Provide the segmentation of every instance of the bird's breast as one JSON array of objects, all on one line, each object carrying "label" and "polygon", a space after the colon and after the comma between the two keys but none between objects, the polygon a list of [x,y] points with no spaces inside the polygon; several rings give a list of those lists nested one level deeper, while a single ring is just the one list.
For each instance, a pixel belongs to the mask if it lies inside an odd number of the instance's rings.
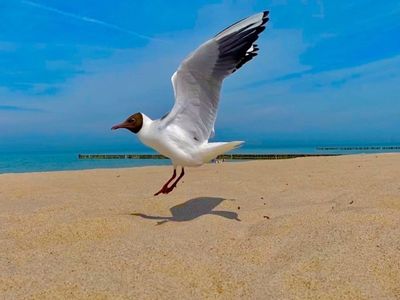
[{"label": "bird's breast", "polygon": [[183,137],[178,134],[172,134],[168,131],[162,132],[161,131],[157,133],[151,133],[138,135],[138,136],[142,143],[155,150],[161,154],[171,159],[174,165],[187,166],[198,166],[202,164],[202,161],[197,149],[194,145],[190,143]]}]

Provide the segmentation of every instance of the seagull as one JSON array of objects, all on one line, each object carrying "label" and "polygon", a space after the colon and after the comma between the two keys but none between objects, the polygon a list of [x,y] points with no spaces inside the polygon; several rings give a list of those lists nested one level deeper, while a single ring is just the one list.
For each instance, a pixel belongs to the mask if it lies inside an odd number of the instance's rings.
[{"label": "seagull", "polygon": [[[170,159],[173,165],[173,172],[172,176],[155,195],[170,193],[185,174],[184,167],[198,167],[210,161],[219,155],[232,150],[242,145],[244,141],[220,142],[208,142],[214,135],[214,126],[216,118],[221,88],[223,80],[257,55],[259,48],[255,43],[260,33],[264,31],[268,19],[269,11],[264,11],[239,21],[228,27],[201,45],[183,61],[171,78],[174,91],[175,103],[171,111],[159,119],[153,120],[140,111],[130,116],[123,122],[112,127],[112,130],[124,128],[136,134],[141,142],[151,148]],[[181,167],[181,172],[177,179],[173,182],[177,175],[177,167]]]}]

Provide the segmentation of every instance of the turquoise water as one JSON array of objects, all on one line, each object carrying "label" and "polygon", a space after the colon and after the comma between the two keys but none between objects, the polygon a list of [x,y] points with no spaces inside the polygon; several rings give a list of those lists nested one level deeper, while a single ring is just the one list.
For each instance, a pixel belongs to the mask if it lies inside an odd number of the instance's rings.
[{"label": "turquoise water", "polygon": [[0,154],[0,173],[42,172],[47,171],[77,170],[86,169],[109,168],[134,167],[150,165],[168,165],[170,160],[78,160],[78,153],[72,152],[68,153],[24,153],[12,154],[6,153]]},{"label": "turquoise water", "polygon": [[[22,152],[20,153],[0,153],[0,173],[10,173],[33,172],[51,171],[74,170],[104,168],[112,168],[133,167],[155,165],[170,165],[170,160],[146,160],[126,159],[104,160],[78,160],[78,152]],[[400,152],[400,146],[369,146],[356,149],[344,147],[329,149],[318,149],[314,147],[265,148],[242,148],[234,151],[240,153],[254,153],[277,154],[345,154],[368,153]],[[91,154],[102,154],[104,153],[92,151]],[[123,154],[128,152],[117,152]]]}]

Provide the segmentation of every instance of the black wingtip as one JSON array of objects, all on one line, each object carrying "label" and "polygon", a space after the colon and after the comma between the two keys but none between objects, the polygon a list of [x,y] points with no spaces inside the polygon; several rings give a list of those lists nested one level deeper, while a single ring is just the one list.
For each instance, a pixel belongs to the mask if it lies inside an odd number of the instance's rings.
[{"label": "black wingtip", "polygon": [[[220,34],[226,30],[227,30],[232,27],[245,20],[250,17],[246,17],[236,22],[229,26],[217,33],[214,37],[218,36]],[[269,15],[270,11],[266,10],[267,11],[262,11],[263,14],[262,19],[262,24],[260,25],[263,25],[269,21],[269,18],[267,18]]]},{"label": "black wingtip", "polygon": [[269,20],[269,11],[264,11],[263,14],[262,21],[262,25],[266,24]]}]

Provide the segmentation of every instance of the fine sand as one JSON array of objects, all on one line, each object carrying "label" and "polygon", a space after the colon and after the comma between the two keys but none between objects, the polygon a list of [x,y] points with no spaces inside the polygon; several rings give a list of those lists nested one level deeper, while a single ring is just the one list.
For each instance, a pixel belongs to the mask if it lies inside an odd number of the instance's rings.
[{"label": "fine sand", "polygon": [[235,299],[400,299],[400,154],[363,155],[215,164],[187,170],[184,180],[171,195],[152,196],[170,175],[171,167],[154,167],[45,173],[0,175],[0,299],[197,299],[212,298]]}]

